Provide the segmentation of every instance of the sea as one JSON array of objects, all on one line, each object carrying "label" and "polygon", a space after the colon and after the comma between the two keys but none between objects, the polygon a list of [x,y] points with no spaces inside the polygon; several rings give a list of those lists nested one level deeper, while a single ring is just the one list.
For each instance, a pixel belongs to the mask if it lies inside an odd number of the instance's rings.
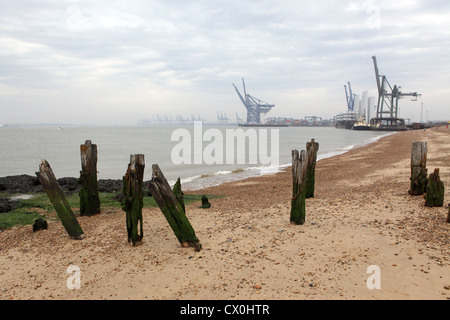
[{"label": "sea", "polygon": [[[257,176],[274,174],[290,166],[292,150],[306,150],[306,143],[314,139],[319,145],[318,160],[344,153],[354,148],[366,145],[376,141],[382,137],[393,133],[370,131],[357,131],[327,127],[242,128],[237,126],[213,126],[201,125],[201,133],[193,125],[181,127],[170,126],[100,127],[0,127],[0,177],[25,174],[34,175],[43,159],[47,160],[52,168],[57,178],[68,177],[79,177],[81,168],[80,147],[87,139],[98,146],[98,179],[122,179],[127,169],[131,154],[145,154],[145,166],[144,181],[150,180],[152,176],[152,165],[157,163],[172,186],[179,177],[184,190],[195,190]],[[266,136],[269,143],[267,154],[271,156],[273,137],[278,137],[274,144],[278,144],[278,161],[251,163],[248,153],[252,152],[250,139],[244,140],[246,156],[245,161],[225,161],[227,141],[222,141],[224,161],[216,161],[211,164],[195,160],[202,159],[195,152],[204,154],[215,140],[205,138],[207,132],[216,134],[215,138],[226,140],[227,130],[232,133],[242,129],[246,133],[256,133],[258,137]],[[192,161],[174,161],[174,154],[189,155],[189,151],[192,155]],[[186,146],[181,153],[174,152],[187,145],[190,141],[192,146],[190,152]],[[236,140],[234,152],[238,153],[238,141]],[[180,133],[187,135],[189,139],[180,137]]]}]

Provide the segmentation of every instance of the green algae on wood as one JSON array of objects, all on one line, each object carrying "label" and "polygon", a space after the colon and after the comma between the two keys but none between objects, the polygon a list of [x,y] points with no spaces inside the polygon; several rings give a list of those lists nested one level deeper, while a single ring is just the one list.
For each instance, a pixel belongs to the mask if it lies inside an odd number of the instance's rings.
[{"label": "green algae on wood", "polygon": [[81,186],[79,193],[80,199],[80,216],[91,216],[100,213],[100,202],[97,177],[97,145],[92,144],[90,140],[86,140],[85,144],[80,145],[81,159],[81,164],[82,168],[78,182]]},{"label": "green algae on wood", "polygon": [[319,144],[314,141],[316,140],[312,139],[311,138],[311,142],[306,143],[307,159],[307,171],[306,184],[305,197],[308,198],[312,198],[314,197],[315,187],[315,171],[316,165],[317,155],[319,148]]},{"label": "green algae on wood", "polygon": [[196,236],[195,232],[187,217],[182,205],[179,201],[170,187],[164,175],[158,165],[154,164],[152,167],[152,178],[148,186],[151,193],[156,202],[182,247],[186,247],[190,246],[195,248],[196,251],[200,251],[202,247],[199,240]]},{"label": "green algae on wood", "polygon": [[124,197],[122,201],[122,208],[126,213],[126,222],[128,241],[134,246],[143,239],[143,222],[142,218],[143,198],[143,179],[145,166],[144,155],[140,154],[135,155],[130,155],[130,162],[126,174],[123,178],[123,185],[122,192]]},{"label": "green algae on wood", "polygon": [[305,223],[306,215],[305,199],[306,187],[307,156],[306,151],[302,150],[300,153],[298,150],[292,150],[292,166],[293,188],[293,193],[291,203],[291,209],[290,220],[292,224],[302,225]]},{"label": "green algae on wood", "polygon": [[75,216],[65,196],[63,191],[56,178],[49,163],[44,159],[40,165],[39,170],[36,174],[42,186],[54,208],[63,226],[71,238],[78,240],[82,240],[85,236],[82,229]]},{"label": "green algae on wood", "polygon": [[433,173],[429,175],[426,191],[425,198],[425,206],[432,207],[442,207],[444,204],[444,194],[445,192],[444,187],[444,183],[440,179],[439,173],[439,169],[435,169]]}]

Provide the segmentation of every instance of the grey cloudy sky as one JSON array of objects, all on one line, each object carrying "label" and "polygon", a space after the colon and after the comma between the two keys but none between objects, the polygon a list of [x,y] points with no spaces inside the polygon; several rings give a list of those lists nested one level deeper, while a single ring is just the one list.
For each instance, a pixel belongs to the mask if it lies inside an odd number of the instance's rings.
[{"label": "grey cloudy sky", "polygon": [[276,106],[268,115],[301,118],[314,115],[330,118],[346,109],[344,85],[349,80],[357,94],[368,90],[370,95],[377,95],[372,56],[377,55],[380,72],[386,75],[391,84],[401,85],[404,92],[416,91],[424,95],[416,102],[401,100],[400,115],[419,121],[422,102],[430,120],[450,119],[450,4],[448,0],[345,1],[241,0],[49,1],[17,1],[1,0],[0,5],[0,123],[30,123],[47,122],[132,125],[153,115],[198,114],[209,120],[215,120],[217,111],[225,112],[233,120],[237,111],[242,119],[246,112],[231,83],[241,86],[241,78],[245,78],[249,93]]}]

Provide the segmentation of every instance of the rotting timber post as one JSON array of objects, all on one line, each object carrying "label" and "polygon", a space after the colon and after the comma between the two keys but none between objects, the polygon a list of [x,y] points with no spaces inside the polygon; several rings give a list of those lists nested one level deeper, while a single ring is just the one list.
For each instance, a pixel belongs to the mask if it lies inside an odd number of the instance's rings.
[{"label": "rotting timber post", "polygon": [[91,216],[100,213],[100,202],[98,189],[97,172],[97,145],[92,144],[90,140],[86,140],[85,144],[80,145],[82,171],[80,171],[80,177],[78,181],[81,186],[79,193],[80,199],[80,216]]},{"label": "rotting timber post", "polygon": [[[126,224],[127,228],[128,242],[131,241],[133,246],[134,246],[143,239],[143,223],[142,219],[143,197],[143,179],[145,166],[144,155],[140,154],[130,155],[130,162],[126,174],[123,178],[123,187],[122,191],[125,198],[122,201],[122,208],[126,213]],[[138,224],[140,227],[140,234],[138,231]]]},{"label": "rotting timber post", "polygon": [[314,197],[315,185],[315,171],[316,165],[317,155],[319,148],[319,143],[316,143],[314,139],[310,139],[312,140],[306,144],[307,158],[307,173],[306,184],[305,197],[308,198],[312,198]]},{"label": "rotting timber post", "polygon": [[411,180],[409,194],[412,195],[422,195],[425,193],[427,182],[427,170],[426,166],[427,156],[427,142],[415,142],[412,144],[411,159]]},{"label": "rotting timber post", "polygon": [[305,218],[306,214],[305,209],[306,180],[307,162],[307,156],[306,151],[302,150],[300,153],[298,150],[292,150],[292,164],[293,186],[293,194],[291,202],[291,213],[290,218],[291,224],[303,225],[305,222]]},{"label": "rotting timber post", "polygon": [[444,204],[444,194],[445,192],[444,187],[444,183],[440,179],[439,173],[439,169],[436,168],[433,173],[429,175],[426,191],[425,198],[425,206],[432,207],[442,207]]},{"label": "rotting timber post", "polygon": [[39,170],[36,174],[43,188],[50,200],[65,229],[71,238],[78,240],[82,240],[85,236],[82,229],[77,220],[65,196],[63,191],[56,178],[49,163],[44,159],[40,165]]},{"label": "rotting timber post", "polygon": [[[152,195],[166,219],[182,247],[194,247],[196,251],[200,251],[202,247],[198,239],[195,234],[195,232],[187,217],[182,204],[177,198],[172,190],[158,165],[154,164],[152,167],[152,178],[148,185],[150,191]],[[181,188],[176,193],[181,192]]]}]

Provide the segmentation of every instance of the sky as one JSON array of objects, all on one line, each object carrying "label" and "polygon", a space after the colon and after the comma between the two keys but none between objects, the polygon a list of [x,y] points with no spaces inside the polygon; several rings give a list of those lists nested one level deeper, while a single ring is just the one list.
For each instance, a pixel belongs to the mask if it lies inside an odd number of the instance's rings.
[{"label": "sky", "polygon": [[309,115],[330,118],[347,109],[344,85],[350,82],[354,92],[361,95],[366,90],[370,96],[378,96],[372,56],[376,56],[379,70],[391,83],[401,86],[403,92],[417,92],[423,95],[415,102],[407,98],[400,100],[400,116],[414,120],[450,120],[450,2],[446,0],[373,1],[319,0],[312,1],[276,0],[198,0],[76,1],[46,0],[26,1],[0,0],[0,123],[56,123],[112,125],[136,125],[140,120],[151,119],[156,115],[197,115],[209,121],[215,121],[218,112],[226,113],[229,119],[246,118],[246,112],[232,84],[242,90],[243,77],[249,94],[275,106],[266,116],[302,118]]}]

